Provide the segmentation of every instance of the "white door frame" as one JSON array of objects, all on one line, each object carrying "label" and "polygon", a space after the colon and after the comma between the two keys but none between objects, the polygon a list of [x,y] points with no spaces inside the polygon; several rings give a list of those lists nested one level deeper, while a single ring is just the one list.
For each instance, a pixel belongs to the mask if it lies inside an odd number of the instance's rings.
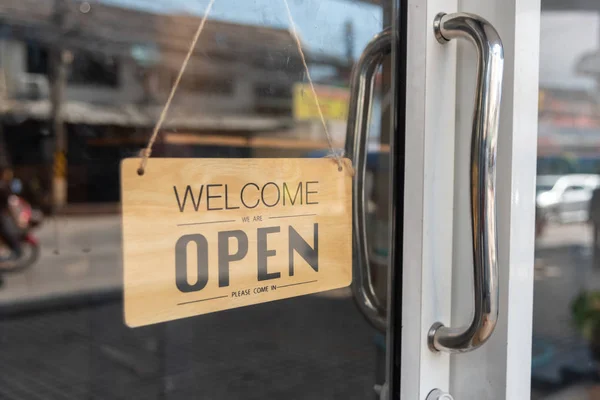
[{"label": "white door frame", "polygon": [[[406,145],[404,202],[402,303],[401,388],[402,400],[426,399],[431,390],[438,388],[449,393],[459,400],[511,399],[522,400],[530,397],[535,197],[535,171],[536,167],[540,0],[408,0],[406,103]],[[505,64],[497,159],[497,190],[498,256],[500,294],[499,305],[499,320],[492,338],[479,349],[467,354],[451,355],[430,352],[427,343],[427,333],[434,322],[439,321],[452,326],[468,324],[473,311],[473,282],[469,201],[469,158],[476,62],[471,43],[453,41],[442,47],[433,36],[433,20],[439,12],[451,13],[457,11],[475,13],[490,21],[499,33],[504,44]]]}]

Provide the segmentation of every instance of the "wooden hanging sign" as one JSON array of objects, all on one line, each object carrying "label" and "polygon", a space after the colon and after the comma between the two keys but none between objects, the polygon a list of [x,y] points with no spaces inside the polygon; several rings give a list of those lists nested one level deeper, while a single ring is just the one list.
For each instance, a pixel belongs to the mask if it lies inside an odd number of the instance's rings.
[{"label": "wooden hanging sign", "polygon": [[352,279],[352,178],[346,169],[349,162],[341,172],[333,159],[171,159],[157,158],[150,160],[143,176],[138,175],[139,159],[125,159],[121,165],[125,320],[128,326],[135,327],[349,286]]}]

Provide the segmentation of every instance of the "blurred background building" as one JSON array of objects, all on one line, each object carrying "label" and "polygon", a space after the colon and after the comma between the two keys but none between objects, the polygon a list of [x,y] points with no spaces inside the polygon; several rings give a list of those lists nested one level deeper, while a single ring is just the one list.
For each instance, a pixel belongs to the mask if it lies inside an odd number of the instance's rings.
[{"label": "blurred background building", "polygon": [[[200,20],[198,16],[165,14],[72,0],[5,0],[0,3],[0,111],[4,139],[11,155],[16,175],[34,185],[39,205],[50,205],[53,191],[56,203],[116,203],[119,199],[119,163],[122,158],[137,155],[146,142],[167,98]],[[292,155],[324,147],[324,136],[312,141],[293,140],[300,130],[305,139],[314,130],[310,124],[295,124],[292,115],[293,85],[304,80],[305,74],[294,39],[288,30],[209,20],[184,76],[154,152],[154,156],[246,156],[259,153],[267,155],[270,147],[287,150]],[[352,62],[352,23],[345,25],[348,39],[346,57],[304,50],[311,68],[321,68],[329,83],[347,81]]]},{"label": "blurred background building", "polygon": [[598,13],[586,10],[595,6],[591,3],[586,5],[572,5],[572,9],[563,9],[568,5],[548,4],[541,17],[540,84],[538,158],[538,175],[559,175],[571,173],[589,173],[596,174],[600,172],[600,99],[598,92],[600,81],[600,18]]}]

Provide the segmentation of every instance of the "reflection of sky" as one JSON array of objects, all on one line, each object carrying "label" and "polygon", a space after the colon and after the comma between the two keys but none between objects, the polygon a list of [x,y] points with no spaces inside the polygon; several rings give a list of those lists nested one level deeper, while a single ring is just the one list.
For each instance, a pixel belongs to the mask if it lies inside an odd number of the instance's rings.
[{"label": "reflection of sky", "polygon": [[[380,7],[366,4],[353,0],[288,0],[290,8],[303,41],[314,51],[320,51],[341,56],[345,55],[346,48],[345,31],[344,25],[346,21],[353,21],[355,37],[354,55],[357,56],[371,38],[382,29],[382,13]],[[242,23],[285,28],[289,26],[283,0],[216,0],[211,15],[212,19],[217,19]],[[101,0],[107,3],[157,12],[174,12],[198,14],[202,14],[208,4],[209,0]]]}]

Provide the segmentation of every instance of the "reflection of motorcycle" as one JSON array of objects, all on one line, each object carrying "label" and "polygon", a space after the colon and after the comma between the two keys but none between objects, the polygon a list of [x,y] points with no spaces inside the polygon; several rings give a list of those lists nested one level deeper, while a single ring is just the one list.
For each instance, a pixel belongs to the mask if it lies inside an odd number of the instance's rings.
[{"label": "reflection of motorcycle", "polygon": [[27,268],[35,263],[39,256],[40,250],[40,246],[38,241],[32,233],[33,229],[41,224],[43,217],[42,213],[38,210],[34,210],[27,201],[15,194],[9,196],[8,208],[18,230],[18,236],[21,243],[21,253],[19,257],[15,258],[8,249],[0,244],[0,248],[4,247],[8,256],[0,256],[0,272],[16,272]]}]

